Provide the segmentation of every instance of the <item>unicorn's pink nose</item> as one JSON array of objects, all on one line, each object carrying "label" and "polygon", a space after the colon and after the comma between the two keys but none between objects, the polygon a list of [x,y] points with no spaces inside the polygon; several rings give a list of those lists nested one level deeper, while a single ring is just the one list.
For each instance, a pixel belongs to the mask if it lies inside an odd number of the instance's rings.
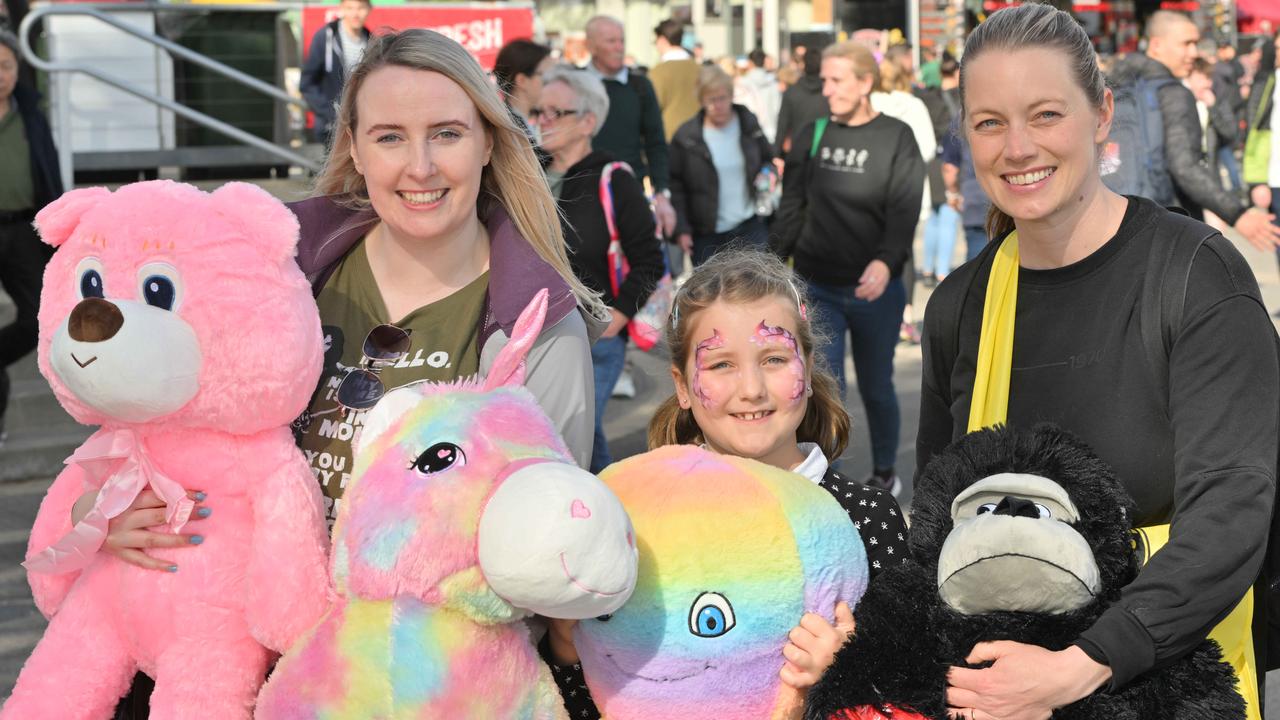
[{"label": "unicorn's pink nose", "polygon": [[586,519],[591,517],[591,510],[579,499],[575,499],[571,505],[571,518],[578,519]]}]

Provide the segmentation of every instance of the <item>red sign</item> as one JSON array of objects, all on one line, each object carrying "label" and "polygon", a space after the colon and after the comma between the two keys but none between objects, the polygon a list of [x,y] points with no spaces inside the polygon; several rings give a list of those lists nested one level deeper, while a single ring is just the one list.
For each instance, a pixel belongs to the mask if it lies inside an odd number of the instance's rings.
[{"label": "red sign", "polygon": [[[532,7],[512,7],[501,5],[468,4],[459,6],[437,5],[374,6],[365,25],[375,33],[412,28],[425,28],[437,31],[456,41],[473,54],[486,70],[491,70],[501,47],[511,40],[533,36],[534,12]],[[335,6],[309,6],[303,9],[303,36],[307,46],[303,53],[309,52],[309,45],[316,32],[325,24],[337,18],[339,9]]]}]

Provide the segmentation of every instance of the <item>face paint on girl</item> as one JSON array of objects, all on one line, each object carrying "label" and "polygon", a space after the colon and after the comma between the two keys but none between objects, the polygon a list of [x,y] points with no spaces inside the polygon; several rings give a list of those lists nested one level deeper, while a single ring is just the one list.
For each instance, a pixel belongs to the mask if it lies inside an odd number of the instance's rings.
[{"label": "face paint on girl", "polygon": [[795,375],[795,384],[790,397],[791,401],[797,401],[806,395],[808,389],[806,377],[807,375],[804,360],[799,351],[798,341],[790,331],[780,326],[769,326],[763,318],[750,339],[752,343],[763,346],[771,344],[781,344],[790,350],[792,357],[787,366]]},{"label": "face paint on girl", "polygon": [[695,352],[695,366],[692,384],[693,393],[699,400],[703,407],[709,409],[717,404],[707,393],[701,382],[701,373],[704,367],[704,361],[707,353],[724,347],[725,342],[723,337],[718,330],[713,329],[713,335],[701,341],[697,346]]}]

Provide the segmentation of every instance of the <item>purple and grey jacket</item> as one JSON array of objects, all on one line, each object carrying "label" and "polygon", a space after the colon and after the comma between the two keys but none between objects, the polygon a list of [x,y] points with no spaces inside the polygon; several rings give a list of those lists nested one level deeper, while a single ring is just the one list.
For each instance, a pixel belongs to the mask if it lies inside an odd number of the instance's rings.
[{"label": "purple and grey jacket", "polygon": [[[548,312],[541,335],[526,359],[526,385],[556,425],[579,466],[588,467],[592,450],[594,389],[589,347],[604,325],[582,312],[566,281],[523,239],[505,209],[495,203],[482,215],[490,238],[489,281],[484,318],[478,330],[481,374],[488,372],[500,349],[508,342],[515,320],[539,289],[549,289]],[[341,206],[328,197],[315,197],[288,204],[298,219],[301,230],[296,261],[312,285],[316,295],[344,257],[378,221],[372,209],[356,210]]]}]

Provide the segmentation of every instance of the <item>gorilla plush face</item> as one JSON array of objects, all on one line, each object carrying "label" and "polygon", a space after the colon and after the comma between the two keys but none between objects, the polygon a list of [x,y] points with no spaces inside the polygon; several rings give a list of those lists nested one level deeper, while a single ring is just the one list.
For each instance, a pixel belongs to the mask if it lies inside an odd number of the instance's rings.
[{"label": "gorilla plush face", "polygon": [[1059,614],[1077,610],[1092,602],[1101,590],[1100,572],[1090,545],[1076,528],[1081,516],[1066,489],[1052,480],[1034,474],[1002,473],[983,478],[957,495],[951,505],[952,528],[940,551],[937,578],[940,596],[951,607],[964,614],[1010,611]]}]

